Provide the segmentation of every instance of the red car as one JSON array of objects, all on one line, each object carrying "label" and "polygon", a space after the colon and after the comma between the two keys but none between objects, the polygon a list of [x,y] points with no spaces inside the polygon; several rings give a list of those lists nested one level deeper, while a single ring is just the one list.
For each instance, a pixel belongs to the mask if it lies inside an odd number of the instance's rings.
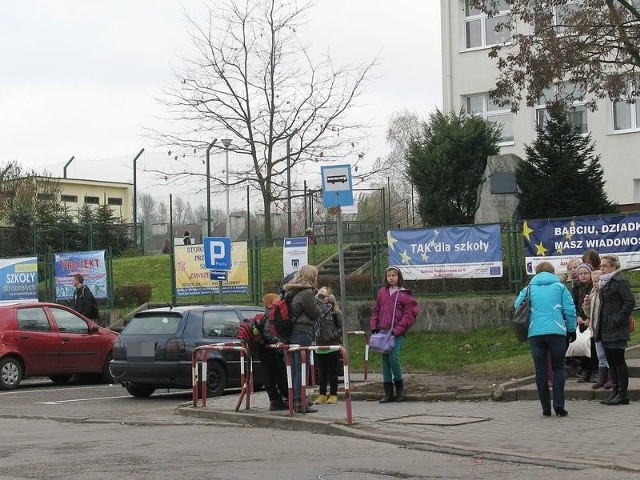
[{"label": "red car", "polygon": [[116,332],[103,328],[69,308],[57,304],[33,302],[35,303],[22,303],[0,304],[0,390],[8,390],[16,388],[23,378],[30,376],[48,376],[56,383],[64,383],[74,374],[98,374],[105,382],[111,382],[112,378],[109,368],[114,343],[117,337]]}]

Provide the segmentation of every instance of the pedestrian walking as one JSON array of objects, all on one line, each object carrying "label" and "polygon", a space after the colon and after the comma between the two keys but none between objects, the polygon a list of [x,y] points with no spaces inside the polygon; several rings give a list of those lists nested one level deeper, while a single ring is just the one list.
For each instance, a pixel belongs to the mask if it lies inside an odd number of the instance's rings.
[{"label": "pedestrian walking", "polygon": [[[405,341],[405,334],[413,325],[419,312],[419,307],[410,289],[404,288],[404,280],[400,269],[394,266],[386,269],[383,286],[378,292],[376,302],[373,308],[369,326],[372,333],[387,332],[393,327],[392,334],[395,338],[394,348],[387,354],[382,354],[382,365],[384,396],[378,402],[387,403],[395,400],[401,402],[405,400],[406,392],[404,384],[400,357],[400,353]],[[394,396],[394,385],[396,390]]]},{"label": "pedestrian walking", "polygon": [[551,263],[545,261],[538,264],[535,269],[536,273],[527,287],[522,290],[514,303],[515,309],[520,305],[529,291],[531,311],[528,337],[535,368],[536,383],[543,415],[551,416],[551,401],[547,377],[548,364],[546,357],[550,356],[553,372],[553,406],[557,416],[566,416],[564,392],[565,382],[564,362],[565,358],[567,335],[570,342],[575,341],[576,337],[576,311],[572,297],[568,289],[559,280]]},{"label": "pedestrian walking", "polygon": [[74,294],[73,299],[73,307],[77,312],[90,319],[95,320],[100,319],[96,301],[91,291],[84,283],[84,276],[81,274],[74,274],[73,277]]}]

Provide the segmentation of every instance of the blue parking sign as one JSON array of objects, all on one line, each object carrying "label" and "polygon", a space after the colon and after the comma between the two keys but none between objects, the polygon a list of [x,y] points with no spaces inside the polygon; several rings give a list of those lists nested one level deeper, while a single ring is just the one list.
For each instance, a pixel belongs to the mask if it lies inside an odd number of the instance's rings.
[{"label": "blue parking sign", "polygon": [[229,237],[205,237],[203,240],[203,245],[205,261],[205,268],[221,270],[230,270],[232,266],[231,247],[231,242]]}]

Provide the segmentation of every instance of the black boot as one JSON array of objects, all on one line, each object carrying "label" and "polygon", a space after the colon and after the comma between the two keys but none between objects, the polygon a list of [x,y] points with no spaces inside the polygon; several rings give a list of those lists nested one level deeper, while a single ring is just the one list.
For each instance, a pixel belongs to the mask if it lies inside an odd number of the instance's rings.
[{"label": "black boot", "polygon": [[392,402],[395,400],[393,394],[393,388],[394,386],[392,382],[384,382],[383,384],[384,390],[384,394],[383,398],[379,400],[379,403],[385,403]]},{"label": "black boot", "polygon": [[400,380],[396,380],[395,382],[396,392],[395,401],[400,402],[404,402],[406,397],[406,392],[403,384],[403,380],[402,379]]},{"label": "black boot", "polygon": [[270,401],[270,408],[268,408],[272,411],[283,410],[288,410],[288,405],[281,399],[283,398],[280,398],[274,401]]},{"label": "black boot", "polygon": [[628,371],[626,366],[618,370],[618,394],[614,398],[610,400],[609,405],[625,405],[629,404],[628,393]]},{"label": "black boot", "polygon": [[584,369],[586,370],[583,370],[583,374],[578,378],[577,383],[589,383],[591,382],[592,370],[588,369]]},{"label": "black boot", "polygon": [[602,404],[608,405],[612,404],[610,402],[618,396],[619,390],[619,385],[615,384],[612,390],[610,395],[607,399],[599,401]]}]

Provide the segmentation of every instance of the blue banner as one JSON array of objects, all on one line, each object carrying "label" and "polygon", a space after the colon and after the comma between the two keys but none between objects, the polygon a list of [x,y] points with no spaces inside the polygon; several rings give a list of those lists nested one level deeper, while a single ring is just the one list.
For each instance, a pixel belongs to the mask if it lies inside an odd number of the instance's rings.
[{"label": "blue banner", "polygon": [[107,276],[104,250],[99,251],[79,252],[71,252],[55,254],[55,272],[56,300],[68,300],[72,299],[74,294],[73,279],[73,274],[82,274],[84,278],[84,283],[91,291],[96,299],[102,299],[108,298]]},{"label": "blue banner", "polygon": [[525,221],[523,225],[523,233],[525,244],[526,268],[528,274],[533,275],[537,264],[543,261],[550,261],[558,271],[566,272],[566,263],[573,258],[580,259],[585,251],[589,249],[595,249],[599,254],[614,253],[619,257],[623,268],[640,267],[640,215],[609,215],[600,217],[533,220]]},{"label": "blue banner", "polygon": [[0,259],[0,301],[4,302],[23,301],[38,301],[38,269],[36,257],[26,257],[22,258]]},{"label": "blue banner", "polygon": [[450,227],[388,231],[388,248],[389,266],[400,266],[404,278],[410,280],[445,278],[474,278],[501,277],[503,273],[501,238],[499,224],[478,226]]}]

